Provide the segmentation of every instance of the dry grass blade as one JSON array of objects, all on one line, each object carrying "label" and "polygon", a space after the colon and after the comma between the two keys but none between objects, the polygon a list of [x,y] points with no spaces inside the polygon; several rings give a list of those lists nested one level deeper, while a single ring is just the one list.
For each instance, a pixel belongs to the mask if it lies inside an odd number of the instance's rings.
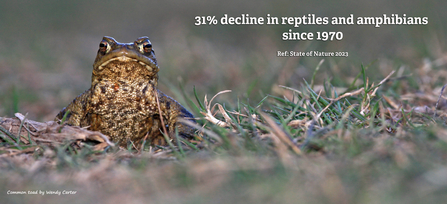
[{"label": "dry grass blade", "polygon": [[399,109],[400,106],[390,98],[384,95],[381,97],[391,106],[395,109]]},{"label": "dry grass blade", "polygon": [[162,125],[163,131],[166,137],[167,135],[168,137],[168,132],[167,132],[163,117],[162,118],[162,113],[159,101],[158,92],[156,89],[155,92],[154,90],[156,100],[159,113],[160,117],[160,120]]},{"label": "dry grass blade", "polygon": [[[436,103],[435,110],[438,108],[439,102],[441,98],[445,88],[447,85],[446,83],[442,88],[440,94]],[[435,118],[435,113],[434,116]]]},{"label": "dry grass blade", "polygon": [[324,61],[324,59],[320,60],[320,61],[315,70],[312,77],[310,86],[313,90],[314,86],[314,83],[316,75],[316,74],[319,70]]},{"label": "dry grass blade", "polygon": [[305,119],[300,120],[298,119],[290,121],[287,125],[288,126],[295,128],[296,128],[300,127],[305,126],[309,119],[308,118],[308,117],[303,118]]},{"label": "dry grass blade", "polygon": [[21,150],[13,149],[2,147],[0,150],[1,151],[5,151],[8,153],[0,154],[0,157],[9,157],[17,155],[31,153],[35,152],[38,147],[29,147],[25,149]]},{"label": "dry grass blade", "polygon": [[363,92],[364,88],[363,87],[353,92],[349,92],[344,94],[343,95],[338,97],[335,99],[330,99],[331,102],[321,111],[320,112],[316,117],[316,118],[320,118],[321,115],[334,103],[346,97],[354,96],[359,94]]},{"label": "dry grass blade", "polygon": [[[26,123],[30,125],[38,132],[45,131],[47,127],[47,125],[48,124],[39,122],[26,119],[26,118],[23,114],[19,113],[16,113],[15,115],[20,121],[24,121]],[[27,129],[31,134],[34,133],[34,132]]]},{"label": "dry grass blade", "polygon": [[276,136],[278,138],[284,143],[292,149],[296,154],[301,155],[302,155],[302,151],[300,150],[292,140],[289,135],[282,130],[275,122],[274,120],[270,118],[271,117],[263,113],[261,113],[261,116],[264,118],[268,125],[271,129],[272,134]]},{"label": "dry grass blade", "polygon": [[378,89],[383,83],[387,82],[390,78],[395,72],[394,69],[391,73],[380,82],[379,83],[375,89],[374,90],[372,94],[371,95],[371,96],[375,96],[375,94]]},{"label": "dry grass blade", "polygon": [[180,117],[179,122],[184,123],[184,124],[192,127],[206,134],[210,137],[218,142],[219,144],[222,143],[222,140],[220,136],[219,136],[215,133],[214,132],[204,128],[197,124],[188,120],[186,120],[181,118]]},{"label": "dry grass blade", "polygon": [[227,124],[232,124],[231,119],[224,109],[222,105],[221,104],[217,104],[218,108],[220,112],[224,118]]},{"label": "dry grass blade", "polygon": [[[201,112],[205,117],[205,119],[216,125],[220,126],[221,127],[229,127],[230,125],[230,123],[225,122],[218,119],[213,116],[211,105],[213,100],[219,95],[225,93],[231,92],[231,90],[226,90],[218,92],[216,95],[214,95],[208,103],[207,98],[206,94],[204,100],[204,101],[206,109],[206,112]],[[225,117],[227,116],[229,118],[225,111],[222,111],[224,109],[219,107],[220,111],[221,109],[221,114]],[[226,117],[225,119],[228,121]],[[229,121],[231,121],[230,119]]]},{"label": "dry grass blade", "polygon": [[281,85],[279,85],[279,87],[292,91],[297,93],[301,95],[302,95],[302,92],[296,89],[289,87]]}]

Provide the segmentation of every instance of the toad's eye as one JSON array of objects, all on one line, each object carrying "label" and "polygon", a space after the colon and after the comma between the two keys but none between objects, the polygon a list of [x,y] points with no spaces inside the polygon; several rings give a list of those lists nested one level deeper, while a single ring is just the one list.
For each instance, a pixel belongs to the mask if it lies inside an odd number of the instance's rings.
[{"label": "toad's eye", "polygon": [[100,42],[99,47],[99,52],[104,55],[105,54],[109,52],[110,48],[110,46],[108,42],[104,40]]},{"label": "toad's eye", "polygon": [[152,51],[152,45],[148,38],[146,37],[141,37],[135,41],[135,44],[138,50],[141,54],[147,55],[151,55]]},{"label": "toad's eye", "polygon": [[150,42],[144,42],[143,45],[143,49],[145,53],[150,53],[152,50],[152,46]]}]

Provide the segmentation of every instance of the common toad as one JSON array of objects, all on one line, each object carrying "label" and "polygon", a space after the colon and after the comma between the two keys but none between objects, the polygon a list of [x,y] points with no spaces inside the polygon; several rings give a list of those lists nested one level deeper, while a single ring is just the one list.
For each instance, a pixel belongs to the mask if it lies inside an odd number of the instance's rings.
[{"label": "common toad", "polygon": [[[162,117],[170,138],[174,138],[176,127],[180,136],[186,139],[193,139],[195,129],[178,121],[180,117],[194,122],[193,115],[176,101],[163,93],[157,88],[159,67],[151,43],[147,37],[141,37],[132,43],[119,43],[114,38],[105,36],[100,43],[96,58],[93,67],[91,87],[76,98],[56,116],[56,120],[61,120],[67,112],[66,123],[75,126],[87,127],[91,130],[98,131],[110,136],[112,140],[121,146],[125,146],[129,140],[139,145],[145,137],[153,145],[167,145],[163,135]],[[157,104],[157,95],[160,106],[161,116]]]}]

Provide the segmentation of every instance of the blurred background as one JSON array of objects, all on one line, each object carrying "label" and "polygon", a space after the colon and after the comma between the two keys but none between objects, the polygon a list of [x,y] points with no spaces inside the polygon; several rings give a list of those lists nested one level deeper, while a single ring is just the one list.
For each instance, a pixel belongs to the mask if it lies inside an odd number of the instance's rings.
[{"label": "blurred background", "polygon": [[[50,120],[75,97],[90,87],[92,66],[102,36],[111,36],[121,42],[132,42],[140,36],[150,36],[160,67],[160,89],[181,102],[185,101],[184,96],[194,100],[193,90],[194,86],[200,97],[213,95],[221,90],[230,89],[234,92],[219,98],[229,104],[239,99],[255,104],[266,94],[274,94],[278,84],[297,88],[306,80],[310,81],[313,71],[322,57],[276,57],[277,50],[311,51],[349,51],[349,58],[326,58],[317,76],[317,83],[323,83],[326,79],[339,86],[345,86],[359,73],[361,65],[373,64],[368,71],[371,80],[379,80],[393,70],[401,69],[409,75],[413,69],[424,66],[424,60],[437,62],[434,69],[445,69],[446,47],[446,37],[447,1],[438,0],[356,1],[352,0],[332,1],[328,0],[310,1],[275,0],[261,1],[170,1],[153,2],[143,1],[61,1],[53,0],[33,1],[17,0],[0,3],[0,116],[12,117],[15,112],[28,113],[28,118],[35,120]],[[408,26],[386,25],[376,28],[372,25],[314,26],[301,26],[297,28],[287,25],[251,25],[235,26],[210,25],[194,26],[194,16],[215,16],[218,20],[224,13],[234,17],[245,13],[251,16],[301,16],[309,14],[320,16],[377,16],[396,14],[411,16],[427,16],[430,24]],[[309,41],[281,41],[282,33],[290,29],[296,32],[339,31],[344,33],[344,40],[333,42]],[[415,83],[418,77],[413,75]]]}]

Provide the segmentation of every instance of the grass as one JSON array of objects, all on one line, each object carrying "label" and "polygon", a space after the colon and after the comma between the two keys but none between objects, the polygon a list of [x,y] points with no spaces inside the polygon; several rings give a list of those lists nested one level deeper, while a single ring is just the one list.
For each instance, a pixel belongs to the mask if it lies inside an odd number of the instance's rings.
[{"label": "grass", "polygon": [[[167,147],[150,147],[147,143],[142,150],[110,148],[99,153],[88,146],[82,149],[74,148],[70,141],[55,147],[23,144],[6,130],[0,131],[1,144],[0,167],[0,190],[4,192],[11,190],[75,190],[78,194],[55,197],[50,196],[10,195],[0,197],[5,202],[64,202],[76,198],[77,202],[138,202],[150,200],[155,203],[301,203],[319,202],[344,203],[436,203],[444,201],[447,196],[447,132],[442,93],[425,92],[418,95],[404,94],[399,91],[406,83],[405,78],[393,72],[379,82],[368,79],[368,67],[361,66],[360,72],[351,84],[341,92],[328,81],[317,87],[313,79],[299,88],[280,86],[282,95],[266,95],[254,105],[240,100],[232,106],[212,102],[229,91],[221,91],[209,100],[207,96],[194,91],[196,101],[190,100],[189,104],[203,115],[198,121],[201,138],[197,144],[181,140]],[[320,64],[316,67],[313,77],[317,76]]]}]

